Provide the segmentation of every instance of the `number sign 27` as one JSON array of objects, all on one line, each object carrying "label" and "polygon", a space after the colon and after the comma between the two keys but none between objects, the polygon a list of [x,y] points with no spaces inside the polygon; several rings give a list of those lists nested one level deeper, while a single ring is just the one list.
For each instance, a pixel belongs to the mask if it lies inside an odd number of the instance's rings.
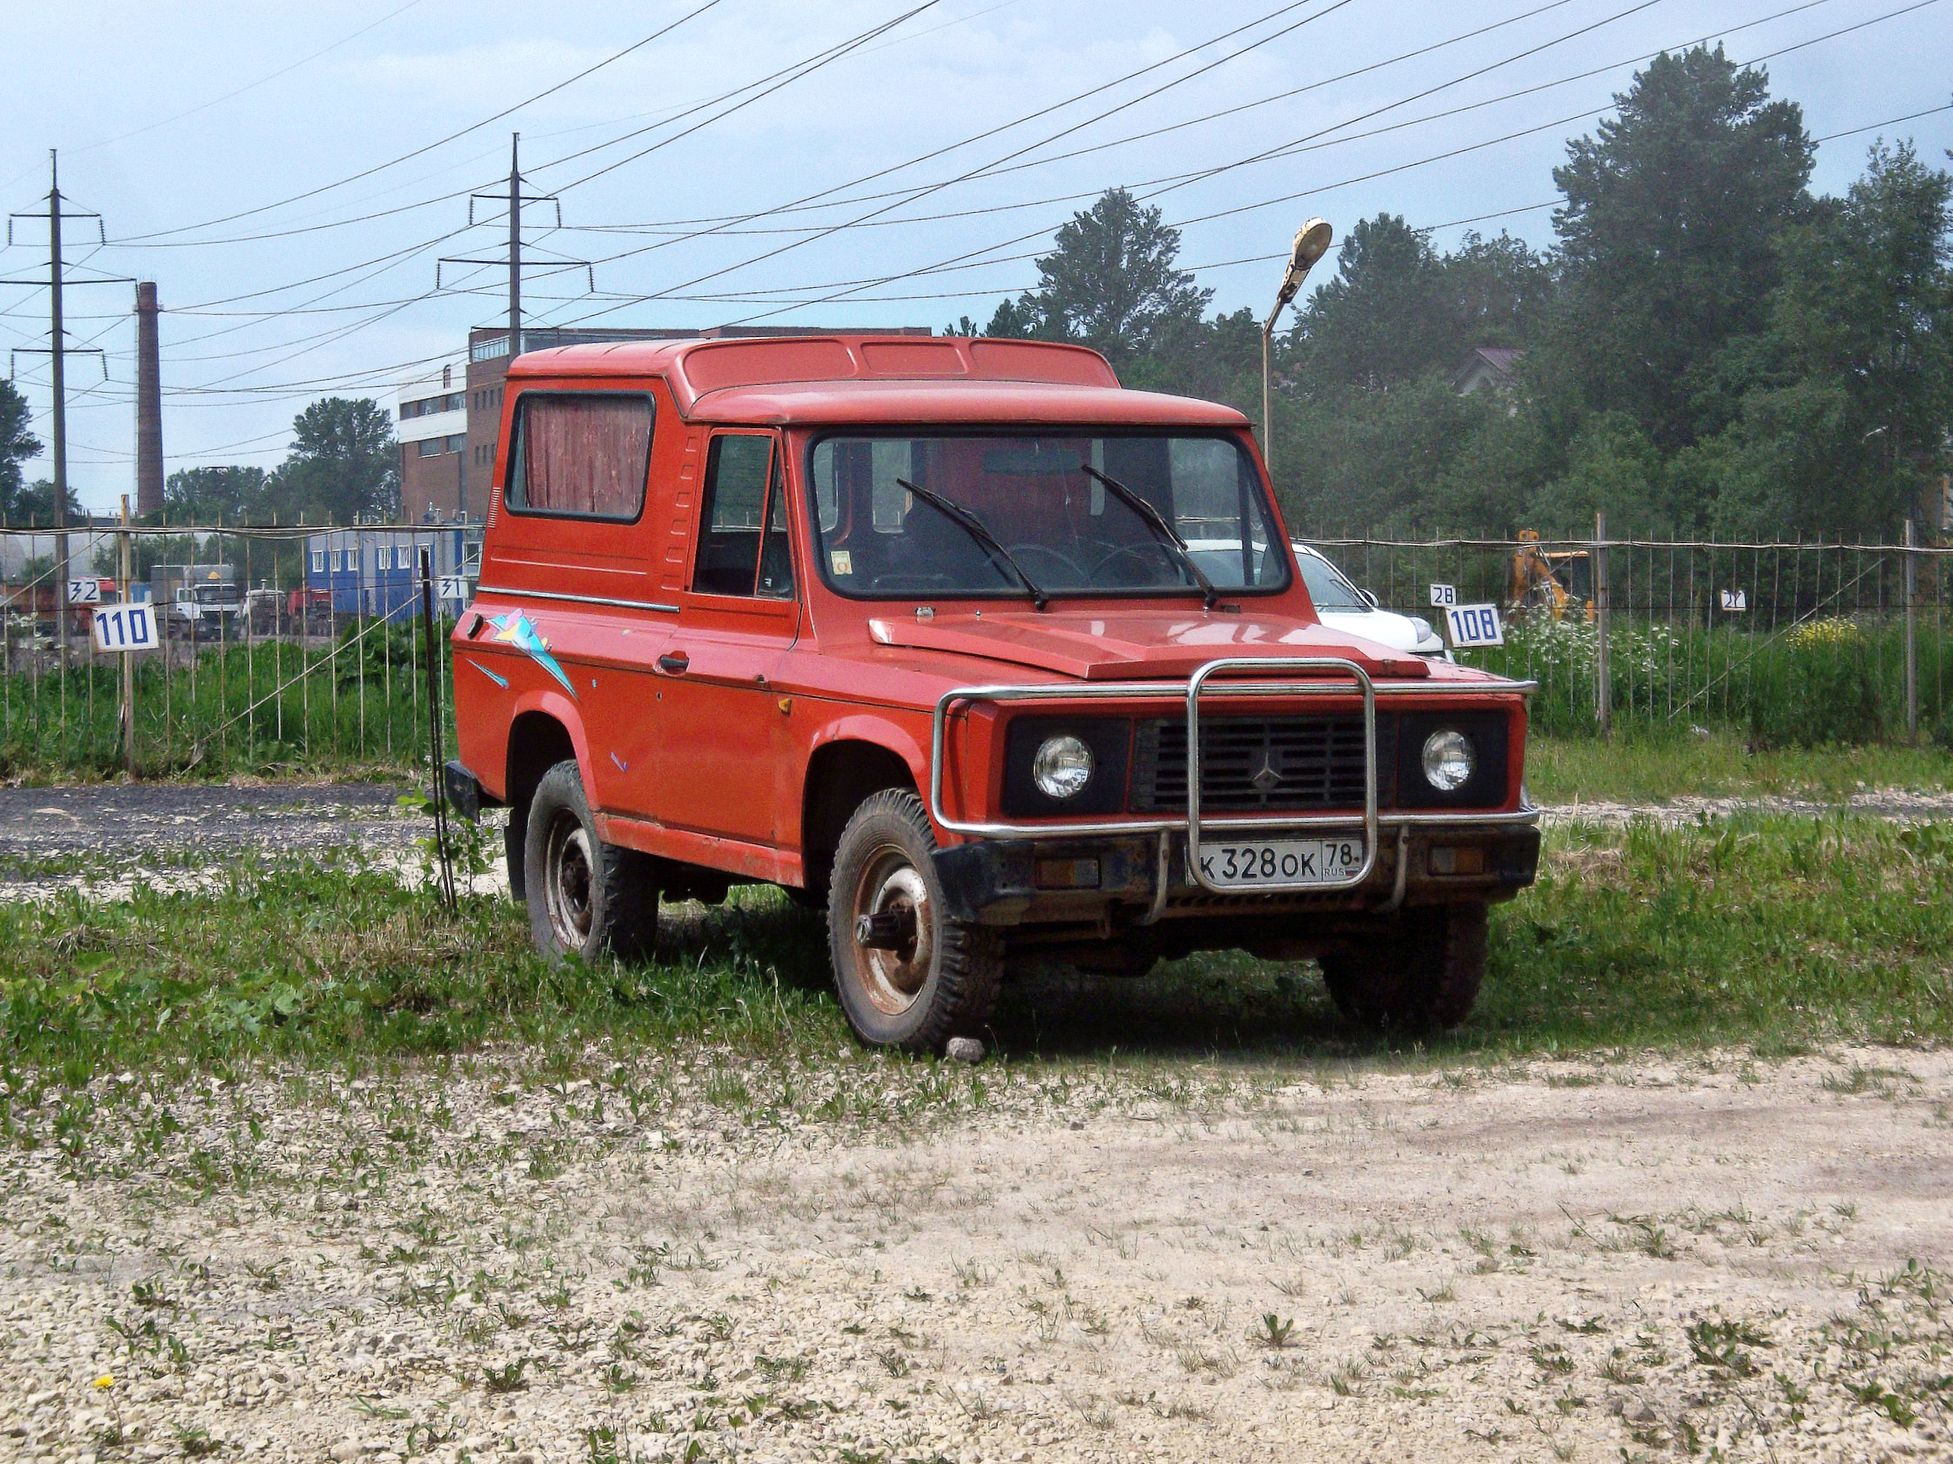
[{"label": "number sign 27", "polygon": [[146,604],[125,604],[98,609],[92,617],[96,649],[105,652],[130,652],[157,648],[158,643],[153,606]]},{"label": "number sign 27", "polygon": [[1453,647],[1499,646],[1503,644],[1502,629],[1498,608],[1490,604],[1445,607],[1445,615]]}]

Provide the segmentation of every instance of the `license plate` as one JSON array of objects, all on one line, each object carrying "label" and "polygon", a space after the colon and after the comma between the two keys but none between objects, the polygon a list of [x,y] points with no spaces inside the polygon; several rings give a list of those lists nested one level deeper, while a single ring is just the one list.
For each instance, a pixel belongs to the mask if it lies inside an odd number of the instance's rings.
[{"label": "license plate", "polygon": [[1364,861],[1365,845],[1360,837],[1202,841],[1199,859],[1200,871],[1208,883],[1221,887],[1252,888],[1261,886],[1338,884],[1352,880]]}]

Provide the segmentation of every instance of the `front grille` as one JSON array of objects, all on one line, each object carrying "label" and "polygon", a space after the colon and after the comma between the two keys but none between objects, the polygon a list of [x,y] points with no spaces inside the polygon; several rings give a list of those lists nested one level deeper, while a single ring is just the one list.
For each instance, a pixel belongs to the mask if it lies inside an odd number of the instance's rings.
[{"label": "front grille", "polygon": [[[1320,716],[1271,718],[1211,716],[1201,719],[1201,805],[1204,812],[1287,811],[1362,807],[1364,791],[1364,726],[1361,716]],[[1135,812],[1184,810],[1187,800],[1187,729],[1183,719],[1142,720],[1136,729],[1131,795]],[[1391,764],[1391,749],[1379,747],[1379,778]],[[1383,740],[1385,719],[1379,718],[1379,741]]]}]

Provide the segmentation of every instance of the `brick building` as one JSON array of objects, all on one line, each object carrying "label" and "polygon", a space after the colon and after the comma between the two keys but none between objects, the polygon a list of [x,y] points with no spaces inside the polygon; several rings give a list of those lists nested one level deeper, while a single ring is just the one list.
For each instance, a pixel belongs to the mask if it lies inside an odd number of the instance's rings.
[{"label": "brick building", "polygon": [[[439,374],[402,390],[398,402],[403,517],[431,522],[478,521],[485,512],[498,444],[507,367],[510,357],[507,329],[478,326],[470,331],[465,371],[446,366]],[[699,330],[656,328],[528,328],[522,332],[521,350],[535,351],[570,345],[639,340],[708,339],[835,334],[837,327],[726,327]],[[886,334],[932,335],[926,325],[887,328]]]}]

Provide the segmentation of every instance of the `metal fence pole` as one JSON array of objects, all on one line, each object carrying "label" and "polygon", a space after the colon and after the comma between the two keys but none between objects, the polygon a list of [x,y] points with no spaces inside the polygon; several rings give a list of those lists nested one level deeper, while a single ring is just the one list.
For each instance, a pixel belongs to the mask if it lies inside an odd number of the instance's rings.
[{"label": "metal fence pole", "polygon": [[1609,587],[1606,515],[1603,510],[1596,513],[1592,563],[1597,642],[1596,649],[1596,713],[1599,732],[1602,737],[1608,736],[1611,729],[1610,638],[1611,600]]},{"label": "metal fence pole", "polygon": [[1917,740],[1919,719],[1918,675],[1915,623],[1917,592],[1917,541],[1915,520],[1909,515],[1904,522],[1903,544],[1903,631],[1906,732],[1909,740]]},{"label": "metal fence pole", "polygon": [[[132,781],[136,776],[134,699],[135,695],[134,654],[125,650],[121,655],[121,739],[125,772]],[[128,494],[121,496],[120,527],[118,535],[118,579],[123,603],[133,603],[133,554],[129,525],[130,519]]]}]

